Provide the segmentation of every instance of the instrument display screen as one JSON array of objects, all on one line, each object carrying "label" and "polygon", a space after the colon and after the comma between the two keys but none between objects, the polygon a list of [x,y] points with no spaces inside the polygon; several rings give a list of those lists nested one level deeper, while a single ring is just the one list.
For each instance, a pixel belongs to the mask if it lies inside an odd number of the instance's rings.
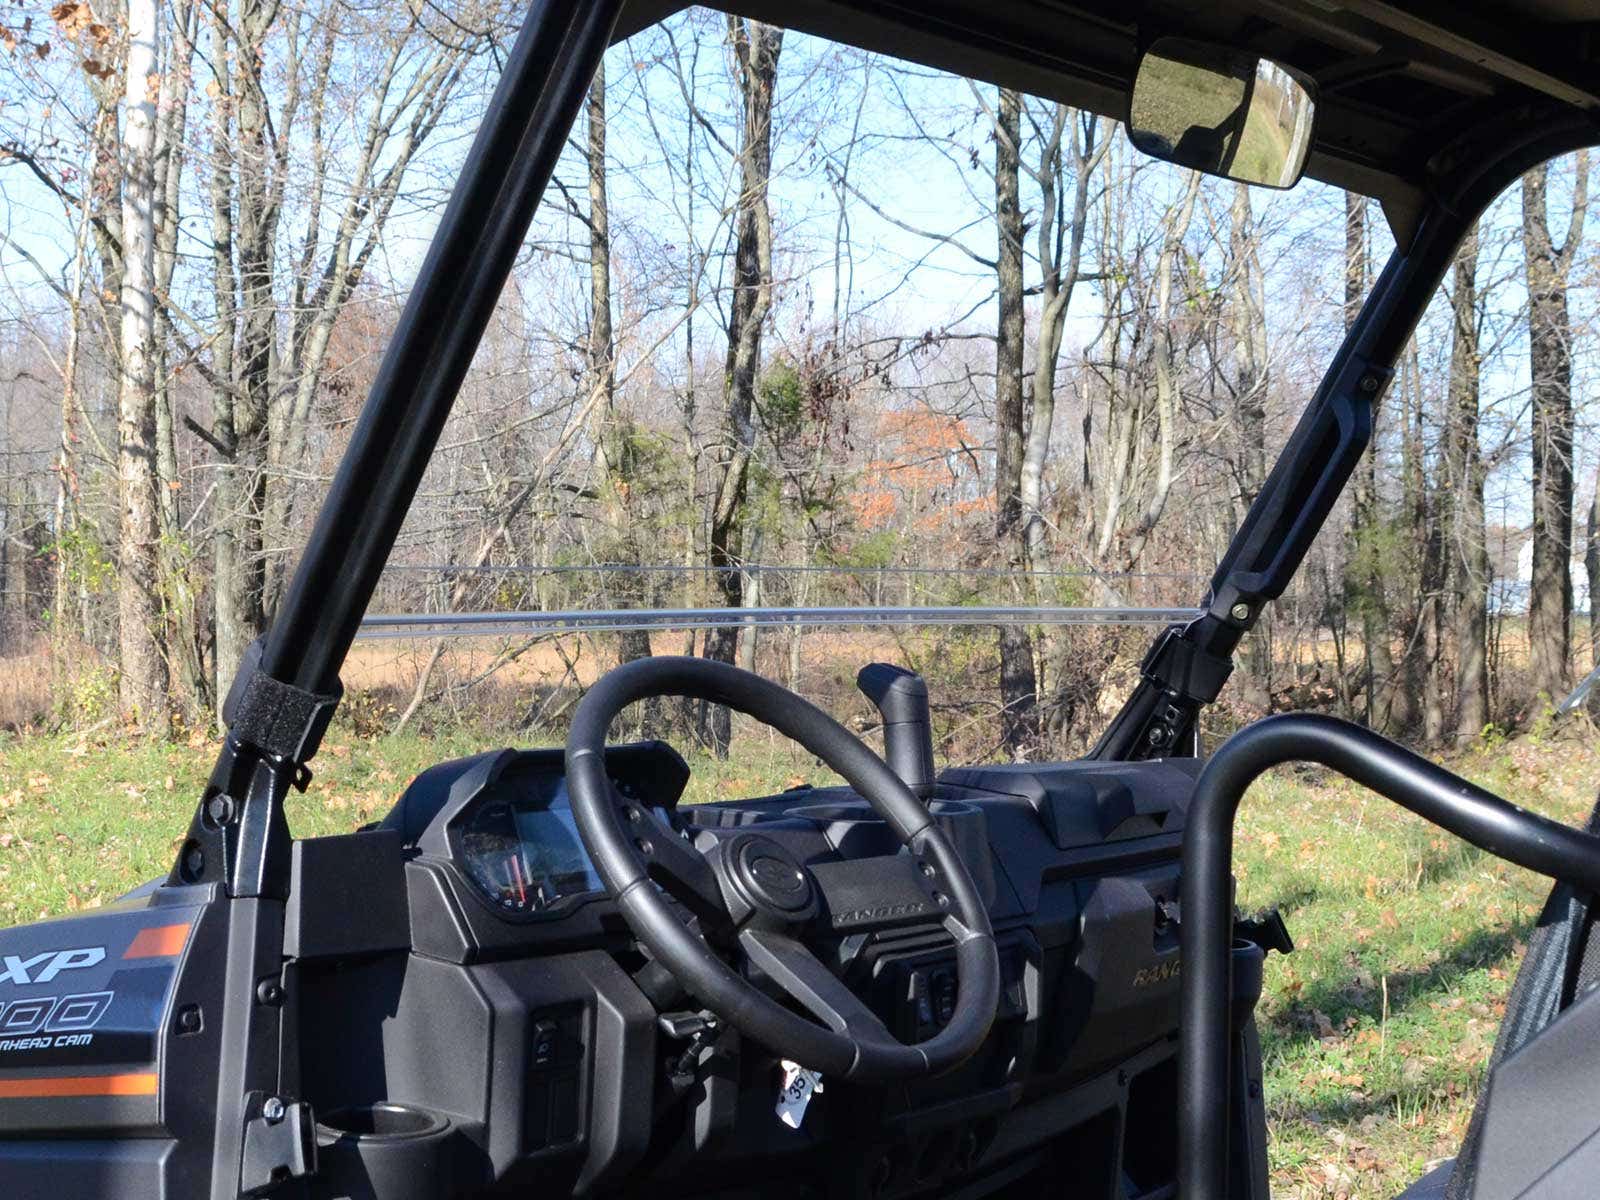
[{"label": "instrument display screen", "polygon": [[[481,798],[457,834],[458,857],[469,878],[500,912],[517,915],[540,914],[568,897],[602,892],[604,887],[583,844],[570,803],[565,776],[561,773],[512,771],[499,779]],[[639,801],[634,788],[614,778],[612,786],[625,799]],[[670,828],[668,817],[658,810],[652,814]]]}]

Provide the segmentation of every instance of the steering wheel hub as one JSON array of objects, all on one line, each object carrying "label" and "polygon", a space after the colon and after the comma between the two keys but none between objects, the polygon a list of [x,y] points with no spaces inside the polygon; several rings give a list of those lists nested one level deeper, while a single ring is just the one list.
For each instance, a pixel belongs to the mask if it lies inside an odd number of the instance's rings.
[{"label": "steering wheel hub", "polygon": [[786,923],[805,921],[817,914],[816,894],[809,873],[785,847],[772,839],[756,834],[741,834],[721,848],[721,877],[733,894],[729,899],[740,901],[749,911],[745,919],[738,911],[732,914],[738,924],[763,917]]}]

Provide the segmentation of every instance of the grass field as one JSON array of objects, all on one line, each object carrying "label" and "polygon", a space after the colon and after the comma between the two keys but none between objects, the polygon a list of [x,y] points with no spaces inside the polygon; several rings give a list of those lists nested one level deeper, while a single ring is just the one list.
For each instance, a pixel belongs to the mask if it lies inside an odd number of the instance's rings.
[{"label": "grass field", "polygon": [[[1538,879],[1467,849],[1380,800],[1326,776],[1279,771],[1259,785],[1246,802],[1239,846],[1240,900],[1246,907],[1281,906],[1300,947],[1291,958],[1270,958],[1261,1023],[1267,1063],[1275,1195],[1301,1198],[1390,1196],[1436,1158],[1450,1154],[1463,1131],[1523,945],[1546,889]],[[0,926],[94,906],[168,869],[212,759],[213,744],[201,737],[179,746],[67,735],[0,741]],[[337,728],[322,751],[311,790],[290,800],[291,827],[300,835],[345,831],[382,815],[412,775],[431,763],[492,744],[466,735],[360,740]],[[1453,767],[1502,795],[1572,823],[1586,816],[1600,771],[1592,730],[1486,745],[1452,762]],[[813,765],[777,743],[755,736],[741,741],[727,764],[696,755],[691,800],[733,797],[820,778]]]}]

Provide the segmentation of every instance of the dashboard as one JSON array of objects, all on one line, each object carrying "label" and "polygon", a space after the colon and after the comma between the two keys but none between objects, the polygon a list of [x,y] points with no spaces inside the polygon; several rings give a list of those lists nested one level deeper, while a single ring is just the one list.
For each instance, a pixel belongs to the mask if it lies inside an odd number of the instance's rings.
[{"label": "dashboard", "polygon": [[[561,750],[504,749],[427,769],[375,829],[299,844],[285,955],[295,963],[302,1091],[318,1113],[417,1113],[446,1123],[439,1137],[325,1136],[318,1153],[357,1178],[385,1178],[396,1200],[441,1194],[417,1182],[449,1162],[476,1182],[470,1195],[561,1194],[675,1200],[750,1200],[778,1164],[796,1200],[919,1200],[932,1194],[1001,1195],[1049,1183],[1059,1153],[1099,1156],[1124,1196],[1148,1200],[1173,1194],[1169,1162],[1133,1159],[1121,1129],[1174,1105],[1177,932],[1162,916],[1176,892],[1179,844],[1197,763],[1055,764],[945,771],[926,803],[967,867],[994,926],[1002,983],[994,1027],[981,1050],[950,1074],[876,1090],[833,1078],[798,1130],[773,1114],[782,1074],[771,1051],[705,1020],[701,1004],[640,945],[601,883],[575,825]],[[898,840],[872,808],[843,788],[799,788],[777,795],[680,807],[690,769],[665,742],[608,746],[605,764],[615,792],[702,851],[752,834],[778,842],[816,881],[821,911],[806,933],[819,962],[905,1042],[934,1036],[960,1009],[955,953],[946,931],[896,892]]]}]

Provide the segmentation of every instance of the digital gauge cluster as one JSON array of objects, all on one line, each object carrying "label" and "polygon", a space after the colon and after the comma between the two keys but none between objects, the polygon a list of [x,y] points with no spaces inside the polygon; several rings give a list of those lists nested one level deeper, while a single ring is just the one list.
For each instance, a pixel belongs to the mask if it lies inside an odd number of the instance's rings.
[{"label": "digital gauge cluster", "polygon": [[488,798],[471,815],[460,834],[461,863],[470,878],[499,909],[520,914],[544,912],[565,897],[599,891],[602,885],[581,842],[567,796],[564,777],[536,781],[545,786],[519,790],[522,794],[502,799]]},{"label": "digital gauge cluster", "polygon": [[[565,777],[546,774],[505,787],[506,796],[487,795],[469,816],[459,835],[461,865],[487,898],[503,912],[526,915],[545,912],[566,898],[605,890],[579,835],[568,797]],[[640,795],[632,783],[613,777],[612,785],[623,798],[642,805],[670,832],[671,816]]]},{"label": "digital gauge cluster", "polygon": [[[462,883],[502,918],[514,921],[557,917],[585,898],[604,893],[604,886],[583,844],[570,803],[561,750],[505,750],[441,765],[418,777],[386,824],[397,827],[428,857],[449,859]],[[606,761],[613,788],[625,799],[652,813],[670,831],[672,813],[689,775],[683,760],[663,742],[646,742],[607,748]]]}]

